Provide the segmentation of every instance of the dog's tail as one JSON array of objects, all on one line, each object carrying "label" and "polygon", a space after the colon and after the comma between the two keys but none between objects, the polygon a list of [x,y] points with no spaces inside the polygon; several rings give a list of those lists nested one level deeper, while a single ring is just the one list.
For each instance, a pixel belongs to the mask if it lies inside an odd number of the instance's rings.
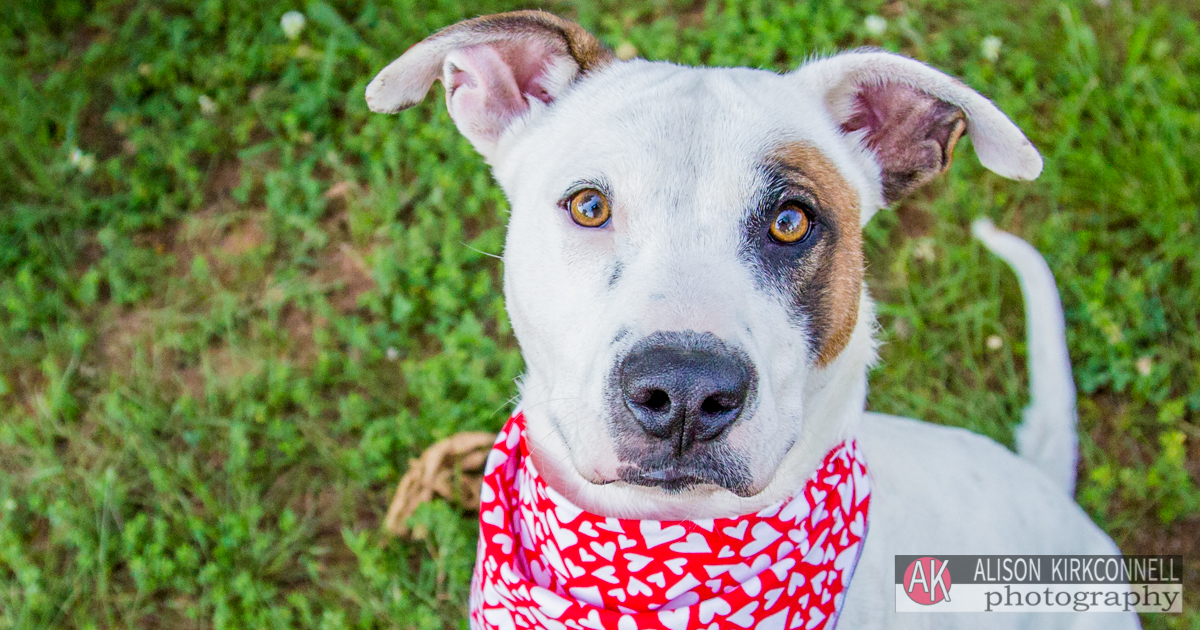
[{"label": "dog's tail", "polygon": [[1078,449],[1076,426],[1076,397],[1065,334],[1065,323],[1060,299],[1051,270],[1037,250],[1024,240],[998,229],[985,217],[972,222],[972,232],[989,250],[1007,262],[1018,276],[1024,302],[1027,333],[1028,368],[1032,400],[1024,412],[1023,421],[1016,431],[1017,453],[1031,461],[1069,494],[1074,495]]}]

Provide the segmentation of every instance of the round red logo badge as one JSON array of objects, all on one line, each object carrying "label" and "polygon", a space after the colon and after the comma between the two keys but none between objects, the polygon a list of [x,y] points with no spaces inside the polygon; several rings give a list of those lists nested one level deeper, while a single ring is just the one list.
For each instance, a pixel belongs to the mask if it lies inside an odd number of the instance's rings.
[{"label": "round red logo badge", "polygon": [[952,584],[951,576],[948,565],[948,561],[943,561],[930,557],[922,557],[910,563],[907,568],[903,578],[903,588],[908,597],[914,602],[924,605],[930,605],[945,601],[950,601],[949,594]]}]

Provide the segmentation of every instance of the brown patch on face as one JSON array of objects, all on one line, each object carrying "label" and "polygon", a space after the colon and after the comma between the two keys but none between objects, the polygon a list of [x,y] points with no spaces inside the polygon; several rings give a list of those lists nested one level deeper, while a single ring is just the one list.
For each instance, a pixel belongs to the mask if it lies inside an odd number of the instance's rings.
[{"label": "brown patch on face", "polygon": [[[817,306],[810,315],[820,341],[816,363],[819,368],[827,365],[845,348],[856,325],[864,270],[859,198],[855,189],[844,179],[830,160],[817,147],[804,143],[794,143],[781,147],[773,158],[799,179],[796,183],[814,193],[822,209],[831,214],[835,225],[835,239],[830,247],[816,247],[811,254],[818,259],[812,272],[803,281],[819,288],[815,299]],[[804,293],[804,287],[796,287],[799,292]]]}]

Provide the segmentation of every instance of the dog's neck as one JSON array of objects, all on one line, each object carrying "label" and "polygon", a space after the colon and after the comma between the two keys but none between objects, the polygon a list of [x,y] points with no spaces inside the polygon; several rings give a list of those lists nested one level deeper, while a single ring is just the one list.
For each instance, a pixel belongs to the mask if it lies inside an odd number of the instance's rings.
[{"label": "dog's neck", "polygon": [[828,451],[843,439],[851,437],[864,413],[867,388],[867,371],[876,358],[876,345],[872,333],[875,320],[873,304],[864,287],[855,330],[847,346],[839,356],[826,366],[812,370],[805,385],[804,426],[800,437],[781,461],[773,478],[761,492],[748,497],[742,497],[722,489],[712,488],[674,493],[615,482],[604,486],[590,483],[579,474],[566,457],[553,455],[567,453],[567,446],[548,418],[543,417],[536,404],[527,406],[524,411],[527,421],[527,437],[534,463],[549,485],[575,505],[595,514],[627,519],[679,520],[730,517],[756,512],[793,494],[822,460]]}]

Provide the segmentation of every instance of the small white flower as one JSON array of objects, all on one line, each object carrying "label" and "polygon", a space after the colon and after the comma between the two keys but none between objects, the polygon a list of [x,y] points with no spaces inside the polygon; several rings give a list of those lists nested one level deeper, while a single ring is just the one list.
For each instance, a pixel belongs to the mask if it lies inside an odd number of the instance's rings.
[{"label": "small white flower", "polygon": [[1143,356],[1137,360],[1136,367],[1138,372],[1143,376],[1149,376],[1153,366],[1152,360],[1150,356]]},{"label": "small white flower", "polygon": [[992,35],[983,39],[981,43],[981,52],[984,58],[991,62],[995,62],[998,58],[1003,42],[999,37]]},{"label": "small white flower", "polygon": [[627,40],[620,43],[615,52],[618,59],[625,60],[629,60],[637,57],[638,51],[635,45]]},{"label": "small white flower", "polygon": [[210,116],[216,113],[217,109],[217,105],[215,101],[208,96],[203,94],[198,97],[197,101],[203,114],[207,116]]},{"label": "small white flower", "polygon": [[868,33],[874,36],[880,36],[887,30],[887,20],[881,16],[875,15],[869,15],[864,20],[864,27]]},{"label": "small white flower", "polygon": [[288,39],[293,40],[298,38],[306,23],[306,17],[301,13],[295,10],[286,12],[281,18],[280,23],[281,28]]},{"label": "small white flower", "polygon": [[95,167],[96,161],[93,155],[85,153],[77,147],[73,147],[70,156],[72,165],[83,174],[89,174]]},{"label": "small white flower", "polygon": [[934,247],[933,239],[929,237],[923,237],[917,241],[913,251],[914,258],[930,262],[936,260],[936,251]]},{"label": "small white flower", "polygon": [[992,335],[987,338],[986,343],[988,349],[993,351],[997,351],[1003,347],[1003,340],[1000,336],[996,335]]},{"label": "small white flower", "polygon": [[385,352],[385,355],[388,361],[392,361],[393,362],[398,360],[400,356],[399,351],[394,347],[388,347]]},{"label": "small white flower", "polygon": [[11,498],[7,498],[4,503],[4,509],[7,511],[12,511],[16,509],[17,503]]}]

